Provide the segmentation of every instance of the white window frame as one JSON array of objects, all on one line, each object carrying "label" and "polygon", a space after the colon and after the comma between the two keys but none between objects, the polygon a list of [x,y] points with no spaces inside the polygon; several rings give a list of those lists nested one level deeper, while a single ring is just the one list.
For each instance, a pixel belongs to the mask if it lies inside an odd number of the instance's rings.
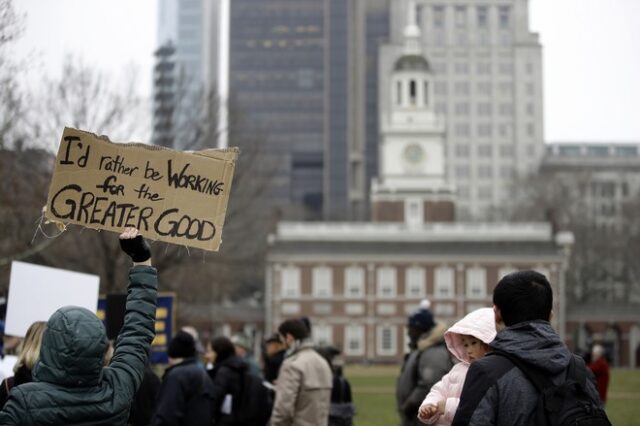
[{"label": "white window frame", "polygon": [[326,324],[315,324],[312,328],[313,341],[318,345],[333,345],[333,326]]},{"label": "white window frame", "polygon": [[487,294],[487,288],[486,269],[481,267],[473,267],[467,269],[465,273],[466,293],[467,299],[482,299],[486,298]]},{"label": "white window frame", "polygon": [[396,315],[397,309],[396,305],[392,303],[381,303],[377,305],[376,310],[377,314],[383,316],[392,316]]},{"label": "white window frame", "polygon": [[436,317],[454,317],[456,313],[456,307],[454,303],[438,303],[433,306],[433,312]]},{"label": "white window frame", "polygon": [[[354,299],[363,298],[365,295],[365,271],[363,267],[351,266],[346,268],[344,274],[344,298]],[[358,290],[354,292],[351,290]]]},{"label": "white window frame", "polygon": [[364,315],[365,311],[365,308],[363,303],[346,303],[344,309],[346,315],[350,315],[357,316]]},{"label": "white window frame", "polygon": [[518,270],[514,267],[508,266],[504,266],[498,269],[498,281],[499,281],[505,276],[509,274],[517,271]]},{"label": "white window frame", "polygon": [[387,299],[395,298],[397,294],[397,271],[395,267],[388,266],[384,266],[377,269],[376,274],[376,293],[378,298]]},{"label": "white window frame", "polygon": [[312,269],[312,296],[320,298],[328,298],[332,297],[333,293],[332,289],[333,283],[332,268],[325,266],[317,266]]},{"label": "white window frame", "polygon": [[317,303],[313,304],[313,313],[316,315],[321,315],[328,316],[332,314],[333,306],[331,303],[323,302],[319,302],[321,303]]},{"label": "white window frame", "polygon": [[[377,355],[384,356],[393,356],[397,355],[398,350],[397,327],[392,325],[381,325],[377,327],[376,338],[376,349]],[[384,341],[384,336],[385,332],[389,332],[389,339],[390,347],[386,349],[383,345]]]},{"label": "white window frame", "polygon": [[[455,271],[453,267],[447,266],[440,266],[435,269],[434,276],[434,298],[439,299],[451,299],[455,297]],[[446,289],[446,294],[443,294],[442,289]]]},{"label": "white window frame", "polygon": [[410,198],[405,201],[405,206],[404,210],[405,214],[405,223],[410,226],[415,226],[423,224],[424,220],[424,205],[421,199],[415,198]]},{"label": "white window frame", "polygon": [[300,268],[291,266],[282,268],[281,273],[281,298],[285,298],[289,299],[294,298],[299,298],[301,294],[301,273]]},{"label": "white window frame", "polygon": [[426,294],[426,278],[425,269],[421,267],[410,267],[405,270],[405,296],[408,298],[424,298]]},{"label": "white window frame", "polygon": [[295,302],[284,302],[283,304],[282,302],[280,309],[282,314],[285,315],[299,315],[301,311],[301,308],[299,303]]},{"label": "white window frame", "polygon": [[[344,327],[344,351],[345,355],[350,356],[361,356],[365,354],[365,328],[363,325],[351,324]],[[358,343],[358,347],[355,349],[352,348],[350,344],[353,340]]]}]

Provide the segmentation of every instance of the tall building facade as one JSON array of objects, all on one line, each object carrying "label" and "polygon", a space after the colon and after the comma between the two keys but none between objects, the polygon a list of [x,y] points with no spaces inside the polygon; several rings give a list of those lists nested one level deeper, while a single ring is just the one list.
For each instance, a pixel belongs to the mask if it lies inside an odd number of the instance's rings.
[{"label": "tall building facade", "polygon": [[408,347],[406,328],[407,316],[413,312],[424,298],[430,299],[433,312],[438,321],[451,323],[474,309],[491,306],[492,290],[503,275],[519,269],[537,269],[553,282],[555,325],[564,337],[565,311],[564,271],[574,237],[569,233],[555,234],[548,223],[453,223],[455,197],[446,175],[445,140],[446,121],[434,111],[432,96],[433,74],[418,41],[421,33],[415,22],[415,10],[408,8],[409,18],[403,32],[402,49],[396,52],[386,88],[379,87],[388,94],[381,121],[378,177],[372,182],[371,197],[374,222],[368,223],[280,223],[269,241],[266,276],[266,330],[274,330],[283,319],[305,316],[311,319],[313,338],[317,344],[332,344],[341,347],[348,358],[356,362],[400,362]]},{"label": "tall building facade", "polygon": [[369,213],[368,193],[371,179],[377,172],[378,117],[377,112],[377,56],[380,44],[389,40],[389,0],[287,0],[230,0],[228,16],[221,13],[223,0],[163,0],[160,5],[160,40],[174,40],[177,85],[180,76],[188,82],[191,89],[217,90],[221,52],[219,28],[227,19],[229,28],[228,82],[232,114],[240,114],[251,126],[229,127],[231,144],[258,136],[262,144],[260,155],[264,162],[256,178],[269,179],[272,204],[281,210],[284,217],[299,219],[365,219]]},{"label": "tall building facade", "polygon": [[365,219],[368,214],[368,194],[369,182],[375,171],[377,133],[376,98],[376,57],[379,43],[388,37],[388,0],[363,1],[323,0],[270,1],[266,0],[236,0],[231,3],[230,22],[230,94],[238,110],[263,129],[266,136],[266,149],[260,154],[271,158],[275,166],[272,181],[274,203],[282,208],[284,217],[299,219]]},{"label": "tall building facade", "polygon": [[[510,182],[513,176],[526,174],[535,171],[544,152],[543,129],[542,72],[541,46],[537,35],[528,29],[528,0],[500,0],[443,2],[436,0],[416,0],[418,23],[422,31],[421,43],[434,75],[435,111],[446,119],[446,142],[447,174],[458,189],[457,217],[466,221],[498,217],[502,200],[511,196]],[[401,48],[410,1],[395,2],[391,10],[391,43],[381,51],[380,86],[385,88],[393,67],[393,59]],[[382,91],[379,98],[382,115],[388,102],[389,93]]]},{"label": "tall building facade", "polygon": [[551,143],[546,146],[546,151],[538,173],[541,178],[553,182],[562,182],[571,193],[567,195],[567,199],[579,200],[582,204],[578,207],[585,213],[585,217],[595,225],[613,229],[620,229],[624,224],[625,208],[631,203],[635,203],[640,192],[640,144],[622,143]]},{"label": "tall building facade", "polygon": [[218,25],[220,0],[160,0],[158,10],[158,26],[156,58],[156,64],[154,68],[154,120],[153,139],[154,143],[179,149],[197,149],[202,147],[193,146],[194,128],[201,116],[206,103],[206,94],[216,90],[218,59]]},{"label": "tall building facade", "polygon": [[543,127],[541,43],[528,26],[528,0],[497,0],[444,2],[436,0],[237,0],[229,1],[229,17],[220,17],[220,0],[162,0],[161,11],[175,9],[174,20],[165,32],[174,32],[177,69],[186,70],[189,80],[213,90],[217,85],[220,46],[218,36],[221,19],[228,19],[230,29],[229,88],[234,110],[251,121],[252,132],[264,137],[264,156],[272,166],[268,173],[274,206],[280,207],[285,218],[297,219],[362,220],[370,217],[369,189],[372,179],[378,175],[378,151],[381,123],[390,93],[386,90],[398,52],[403,49],[403,34],[410,4],[414,5],[421,34],[419,42],[433,74],[433,108],[446,119],[445,138],[446,173],[459,198],[456,214],[459,219],[477,220],[500,217],[500,203],[511,195],[510,179],[535,170],[543,153]]}]

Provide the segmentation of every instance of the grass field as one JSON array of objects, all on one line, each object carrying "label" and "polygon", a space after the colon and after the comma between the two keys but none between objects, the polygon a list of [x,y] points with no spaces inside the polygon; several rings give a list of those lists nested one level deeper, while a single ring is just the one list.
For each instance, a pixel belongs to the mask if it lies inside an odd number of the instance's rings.
[{"label": "grass field", "polygon": [[[396,426],[400,423],[396,412],[394,391],[395,381],[399,371],[399,367],[378,366],[374,367],[351,366],[346,368],[345,373],[353,388],[353,397],[358,413],[355,419],[355,426]],[[618,426],[636,426],[640,424],[640,370],[613,369],[609,390],[609,398],[606,409],[608,415],[613,425]]]}]

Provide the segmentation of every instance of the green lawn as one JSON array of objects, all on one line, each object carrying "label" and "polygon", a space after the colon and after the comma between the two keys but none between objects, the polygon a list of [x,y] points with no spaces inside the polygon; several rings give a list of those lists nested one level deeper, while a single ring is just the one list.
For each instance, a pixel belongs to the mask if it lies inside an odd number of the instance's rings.
[{"label": "green lawn", "polygon": [[[377,366],[373,367],[355,366],[350,366],[345,369],[346,376],[351,383],[353,390],[353,397],[358,413],[355,419],[355,426],[395,426],[400,423],[396,413],[394,391],[395,381],[399,371],[399,366]],[[607,406],[607,413],[613,425],[618,426],[636,426],[640,417],[640,370],[614,369],[612,373]]]}]

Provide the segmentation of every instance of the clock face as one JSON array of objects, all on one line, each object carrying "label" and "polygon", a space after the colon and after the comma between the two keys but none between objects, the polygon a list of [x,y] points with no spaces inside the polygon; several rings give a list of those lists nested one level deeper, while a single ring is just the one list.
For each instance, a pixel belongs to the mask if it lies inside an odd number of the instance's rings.
[{"label": "clock face", "polygon": [[405,147],[403,154],[406,161],[411,164],[418,164],[425,160],[426,154],[424,150],[420,145],[416,144],[410,144]]}]

